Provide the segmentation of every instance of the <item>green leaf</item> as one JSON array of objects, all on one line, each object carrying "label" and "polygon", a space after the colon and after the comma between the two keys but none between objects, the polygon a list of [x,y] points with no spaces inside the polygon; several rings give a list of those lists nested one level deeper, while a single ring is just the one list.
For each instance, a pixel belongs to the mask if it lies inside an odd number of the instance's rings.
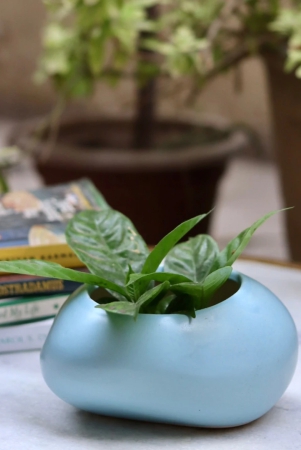
[{"label": "green leaf", "polygon": [[134,274],[135,273],[132,268],[130,264],[128,264],[128,270],[126,278],[126,282],[127,284],[130,280],[130,276]]},{"label": "green leaf", "polygon": [[82,78],[78,77],[73,79],[73,83],[72,81],[72,77],[68,80],[66,77],[65,91],[67,96],[73,97],[75,98],[86,97],[92,94],[93,90],[93,79],[91,78],[87,75],[87,76]]},{"label": "green leaf", "polygon": [[105,57],[105,52],[106,36],[99,32],[100,33],[95,36],[94,37],[93,32],[91,37],[88,48],[88,60],[89,66],[91,71],[94,76],[98,76],[101,72],[104,63]]},{"label": "green leaf", "polygon": [[219,251],[217,243],[208,235],[199,235],[193,238],[190,238],[187,242],[181,243],[174,247],[168,254],[164,262],[164,269],[168,272],[181,274],[195,282],[201,282],[208,274]]},{"label": "green leaf", "polygon": [[168,234],[155,246],[154,250],[150,253],[145,262],[141,272],[144,274],[155,272],[160,264],[164,258],[179,240],[204,218],[210,213],[207,213],[196,217],[186,221],[181,224]]},{"label": "green leaf", "polygon": [[207,307],[211,298],[218,289],[220,289],[230,276],[232,272],[232,267],[225,267],[220,269],[219,269],[207,276],[207,277],[203,283],[203,295],[200,299],[199,304],[196,309],[201,309]]},{"label": "green leaf", "polygon": [[189,316],[195,318],[195,309],[194,300],[192,297],[184,295],[180,295],[171,300],[165,311],[166,314],[184,314]]},{"label": "green leaf", "polygon": [[260,219],[253,223],[251,227],[247,228],[238,235],[238,236],[228,243],[224,250],[220,252],[211,268],[211,272],[213,272],[219,268],[227,266],[231,266],[240,255],[246,247],[255,231],[268,219],[275,214],[281,211],[284,211],[292,208],[287,208],[277,211],[270,212]]},{"label": "green leaf", "polygon": [[126,301],[116,301],[118,302],[113,302],[96,306],[96,308],[100,308],[108,312],[116,314],[124,315],[128,315],[134,317],[136,317],[137,313],[136,314],[137,306],[135,303],[133,303]]},{"label": "green leaf", "polygon": [[97,274],[117,284],[122,285],[126,283],[129,264],[135,272],[140,270],[144,263],[149,251],[144,241],[138,233],[130,220],[122,214],[111,209],[107,209],[102,211],[84,211],[77,214],[69,223],[66,230],[66,236],[67,242],[83,263],[89,268],[92,273]]},{"label": "green leaf", "polygon": [[26,260],[24,261],[18,261],[0,262],[0,272],[6,272],[38,276],[47,277],[66,280],[77,281],[77,282],[100,286],[118,293],[126,297],[127,297],[126,289],[110,281],[96,275],[82,272],[71,269],[65,268],[60,265],[55,263],[36,260]]},{"label": "green leaf", "polygon": [[134,274],[130,275],[129,281],[127,285],[128,286],[132,284],[136,284],[138,280],[139,281],[145,281],[149,282],[152,281],[156,281],[160,282],[169,281],[171,284],[187,282],[191,281],[191,280],[183,275],[179,274],[164,272],[153,272],[155,273],[145,274]]},{"label": "green leaf", "polygon": [[197,283],[189,282],[191,283],[186,283],[176,284],[170,287],[170,290],[175,293],[178,293],[185,294],[191,297],[199,298],[203,296],[203,284],[201,283]]},{"label": "green leaf", "polygon": [[[177,295],[177,297],[184,297],[186,300],[186,304],[189,300],[189,309],[199,310],[208,305],[203,306],[204,290],[203,283],[190,283],[184,283],[176,285],[171,286],[170,291]],[[181,304],[180,308],[187,308]]]},{"label": "green leaf", "polygon": [[137,288],[135,283],[130,283],[131,276],[136,275],[129,271],[127,279],[127,284],[126,288],[129,296],[134,303],[140,296],[142,294],[140,293],[138,285]]},{"label": "green leaf", "polygon": [[167,295],[160,299],[157,303],[153,304],[154,303],[151,304],[147,311],[147,313],[156,314],[165,314],[170,304],[175,300],[176,296],[175,294],[169,294],[171,295]]},{"label": "green leaf", "polygon": [[[188,278],[182,275],[175,274],[162,272],[154,272],[154,273],[143,275],[145,274],[132,274],[128,283],[126,287],[130,296],[136,300],[145,290],[150,282],[153,281],[161,282],[168,281],[171,285],[174,284],[190,281]],[[131,296],[134,295],[134,297]]]},{"label": "green leaf", "polygon": [[143,307],[144,308],[157,298],[159,295],[161,299],[161,295],[167,292],[170,286],[170,282],[166,281],[161,284],[149,290],[142,295],[138,300],[136,304],[137,306],[137,315],[141,307]]},{"label": "green leaf", "polygon": [[136,319],[139,313],[141,307],[145,306],[155,299],[157,297],[164,292],[168,290],[169,286],[170,286],[168,282],[165,282],[148,291],[143,294],[136,303],[132,303],[127,301],[123,301],[113,302],[96,306],[96,308],[100,308],[108,312],[117,314],[133,316]]},{"label": "green leaf", "polygon": [[183,283],[174,285],[170,287],[170,291],[176,294],[179,294],[187,296],[194,300],[194,304],[195,310],[203,309],[208,306],[208,302],[214,294],[227,280],[231,274],[233,268],[229,267],[224,267],[226,268],[221,268],[207,276],[205,280],[201,283]]}]

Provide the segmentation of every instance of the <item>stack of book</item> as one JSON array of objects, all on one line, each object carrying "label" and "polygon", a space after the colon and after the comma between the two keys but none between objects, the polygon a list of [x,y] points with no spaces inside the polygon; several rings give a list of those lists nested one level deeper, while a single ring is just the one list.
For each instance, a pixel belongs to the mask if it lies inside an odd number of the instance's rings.
[{"label": "stack of book", "polygon": [[[29,259],[38,259],[56,262],[66,267],[71,267],[83,270],[87,270],[66,243],[64,232],[67,222],[73,217],[76,212],[86,209],[102,209],[108,207],[107,203],[89,180],[84,179],[67,184],[43,188],[33,191],[11,192],[0,196],[0,260]],[[79,287],[79,283],[54,279],[12,274],[0,274],[0,353],[24,350],[41,349],[52,324],[53,319],[71,292]]]}]

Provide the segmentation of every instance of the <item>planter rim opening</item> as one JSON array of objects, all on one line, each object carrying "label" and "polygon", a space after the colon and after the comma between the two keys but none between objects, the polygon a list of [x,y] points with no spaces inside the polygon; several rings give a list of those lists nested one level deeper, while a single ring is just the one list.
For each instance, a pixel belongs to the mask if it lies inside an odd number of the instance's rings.
[{"label": "planter rim opening", "polygon": [[[220,304],[230,300],[234,298],[237,293],[241,290],[243,282],[244,276],[240,273],[236,271],[233,271],[229,278],[221,288],[217,292],[213,297],[209,305],[205,308],[196,311],[196,314],[203,310],[207,310],[210,308],[214,308]],[[98,303],[96,299],[98,293],[102,293],[106,292],[105,289],[98,286],[89,285],[85,285],[89,297],[95,302],[96,306]],[[163,314],[139,313],[139,316],[173,316],[186,315],[182,314],[169,313]]]}]

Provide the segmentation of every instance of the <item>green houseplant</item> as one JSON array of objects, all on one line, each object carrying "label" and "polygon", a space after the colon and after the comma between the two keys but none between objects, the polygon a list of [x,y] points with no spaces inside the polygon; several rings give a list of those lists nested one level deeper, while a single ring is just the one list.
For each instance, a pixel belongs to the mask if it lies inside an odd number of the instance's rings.
[{"label": "green houseplant", "polygon": [[[201,205],[206,211],[212,208],[218,181],[222,174],[229,156],[242,149],[246,143],[246,137],[242,131],[232,130],[217,121],[201,124],[183,120],[162,120],[158,115],[158,104],[164,88],[159,86],[163,82],[167,88],[172,79],[183,85],[190,83],[199,87],[199,81],[203,76],[203,53],[208,54],[206,39],[210,24],[222,6],[221,1],[199,2],[196,9],[194,2],[181,0],[176,2],[146,0],[106,1],[65,1],[45,2],[49,16],[43,39],[44,52],[41,58],[37,78],[42,79],[50,78],[59,94],[58,108],[51,114],[50,123],[57,125],[62,106],[72,99],[90,95],[99,83],[108,83],[113,86],[120,80],[131,80],[135,97],[133,120],[116,120],[105,118],[90,119],[82,117],[74,121],[62,121],[59,131],[53,126],[50,132],[50,140],[56,136],[56,143],[50,156],[47,151],[51,146],[46,143],[40,127],[38,133],[38,146],[43,148],[42,157],[38,162],[39,169],[47,182],[52,184],[85,176],[91,178],[108,199],[111,205],[133,219],[149,244],[154,244],[179,222],[197,214]],[[24,139],[18,141],[22,147],[32,148],[34,139]],[[209,216],[199,226],[198,232],[207,231]],[[154,222],[149,211],[154,211],[163,220]],[[148,206],[144,207],[144,197],[148,198]],[[166,204],[171,205],[167,211]]]},{"label": "green houseplant", "polygon": [[[226,427],[239,425],[252,421],[267,412],[281,396],[292,378],[297,362],[298,338],[293,320],[284,306],[271,292],[254,280],[232,271],[232,264],[243,250],[258,227],[275,212],[270,213],[242,232],[220,252],[214,240],[208,235],[199,235],[182,244],[174,245],[206,215],[200,215],[183,223],[163,238],[151,252],[131,222],[123,215],[109,208],[103,211],[86,211],[78,214],[68,225],[66,236],[69,244],[92,272],[84,273],[41,261],[0,262],[0,270],[75,280],[88,284],[71,295],[58,314],[41,353],[42,372],[49,387],[62,399],[81,409],[113,416],[174,423],[193,426]],[[164,261],[164,271],[158,271]]]},{"label": "green houseplant", "polygon": [[[276,212],[270,213],[257,221],[231,241],[223,251],[219,252],[216,242],[209,235],[198,235],[187,242],[175,245],[208,214],[200,215],[181,224],[163,238],[151,252],[131,221],[127,217],[110,208],[100,211],[84,211],[76,215],[67,225],[66,236],[68,244],[83,263],[87,266],[91,273],[86,273],[63,267],[56,263],[35,260],[0,262],[0,271],[51,277],[76,281],[103,288],[100,298],[95,297],[101,309],[113,313],[130,315],[136,318],[140,312],[154,314],[176,313],[183,312],[194,318],[196,311],[208,307],[212,296],[228,279],[232,270],[231,266],[245,248],[257,228]],[[157,271],[165,258],[163,273]],[[154,287],[154,282],[159,283]]]},{"label": "green houseplant", "polygon": [[[180,221],[196,215],[200,204],[207,210],[211,209],[217,181],[223,172],[225,157],[244,146],[244,137],[224,129],[215,132],[211,126],[199,127],[183,122],[161,121],[158,115],[158,105],[162,91],[161,85],[188,86],[189,98],[196,98],[203,85],[226,70],[238,66],[241,61],[256,54],[262,56],[267,68],[284,194],[286,202],[298,206],[301,198],[298,180],[299,143],[300,55],[300,2],[276,0],[175,0],[66,0],[44,1],[49,14],[43,40],[43,52],[38,73],[38,79],[51,79],[60,96],[58,108],[51,116],[50,122],[56,123],[63,104],[73,98],[90,95],[97,84],[107,82],[113,85],[124,78],[132,80],[135,100],[133,121],[96,120],[62,124],[55,150],[46,162],[40,161],[39,167],[47,181],[52,183],[87,175],[99,186],[114,207],[132,218],[144,235],[149,244],[154,244]],[[292,256],[298,260],[300,219],[297,207],[287,220]],[[140,213],[143,200],[152,191],[150,208]],[[156,211],[163,221],[155,224],[148,215],[148,210]],[[199,226],[199,233],[206,230],[209,221],[207,217]],[[32,139],[20,139],[23,147],[32,147]],[[183,215],[180,219],[174,214],[176,205]],[[100,156],[96,156],[96,147],[103,149]],[[170,203],[169,211],[164,207]],[[287,158],[288,150],[292,156]]]}]

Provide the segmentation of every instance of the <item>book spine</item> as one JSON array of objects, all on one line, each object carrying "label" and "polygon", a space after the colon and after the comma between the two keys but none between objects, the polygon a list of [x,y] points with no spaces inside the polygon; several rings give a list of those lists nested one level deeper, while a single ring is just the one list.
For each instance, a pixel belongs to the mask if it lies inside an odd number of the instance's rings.
[{"label": "book spine", "polygon": [[19,296],[36,295],[48,295],[62,293],[71,293],[81,286],[81,283],[76,282],[72,281],[61,280],[44,277],[36,280],[30,280],[10,281],[8,280],[2,281],[0,276],[0,300]]},{"label": "book spine", "polygon": [[14,247],[10,248],[6,248],[0,249],[0,261],[22,260],[29,259],[36,259],[58,263],[65,267],[73,268],[78,267],[83,267],[83,263],[80,261],[67,244],[54,244],[56,245]]},{"label": "book spine", "polygon": [[53,319],[48,319],[37,322],[21,325],[4,327],[0,328],[0,353],[31,350],[38,350],[42,348],[53,322]]},{"label": "book spine", "polygon": [[11,303],[0,303],[0,325],[14,324],[46,318],[54,317],[57,313],[67,298],[67,296],[54,296],[37,299],[39,300],[32,299],[25,302],[23,298],[19,300],[11,301]]}]

